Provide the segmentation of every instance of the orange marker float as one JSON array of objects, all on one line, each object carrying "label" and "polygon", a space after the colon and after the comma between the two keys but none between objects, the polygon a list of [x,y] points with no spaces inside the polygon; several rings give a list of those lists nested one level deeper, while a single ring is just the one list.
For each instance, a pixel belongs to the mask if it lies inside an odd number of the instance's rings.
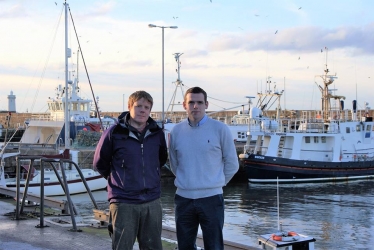
[{"label": "orange marker float", "polygon": [[291,231],[287,233],[282,232],[280,233],[272,234],[272,239],[276,241],[283,241],[287,242],[290,241],[295,241],[299,240],[300,236],[295,232]]}]

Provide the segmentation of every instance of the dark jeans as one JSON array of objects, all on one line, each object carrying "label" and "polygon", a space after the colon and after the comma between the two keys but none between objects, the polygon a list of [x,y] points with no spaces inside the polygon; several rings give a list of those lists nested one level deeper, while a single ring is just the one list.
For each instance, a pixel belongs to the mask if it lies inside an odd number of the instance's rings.
[{"label": "dark jeans", "polygon": [[224,203],[223,194],[197,199],[190,199],[184,198],[178,195],[175,195],[175,216],[178,246],[178,250],[189,250],[196,249],[196,240],[199,223],[202,230],[204,245],[204,250],[224,250],[223,241],[223,232],[222,232],[224,221]]},{"label": "dark jeans", "polygon": [[139,244],[139,248],[142,249],[162,250],[161,234],[162,232],[162,209],[160,199],[159,199],[146,203],[140,204],[110,203],[110,215],[109,222],[113,224],[112,244],[112,248],[116,250],[132,250],[136,239],[137,238]]}]

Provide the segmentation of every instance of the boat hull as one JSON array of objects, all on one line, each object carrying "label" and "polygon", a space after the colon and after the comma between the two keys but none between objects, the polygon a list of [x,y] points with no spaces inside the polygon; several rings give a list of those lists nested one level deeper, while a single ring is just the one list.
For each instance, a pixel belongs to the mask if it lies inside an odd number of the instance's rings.
[{"label": "boat hull", "polygon": [[[107,185],[107,180],[98,174],[89,177],[85,177],[86,182],[91,192],[92,191],[96,191],[105,189]],[[55,196],[66,195],[60,183],[56,181],[44,181],[44,196]],[[84,184],[82,180],[79,177],[77,178],[67,180],[69,191],[71,195],[82,193],[86,193],[87,191]],[[40,181],[30,181],[27,193],[31,193],[36,195],[40,195]],[[16,182],[7,182],[6,185],[7,188],[16,189]],[[25,181],[21,181],[20,188],[21,192],[23,192],[25,185]]]},{"label": "boat hull", "polygon": [[367,179],[374,178],[374,161],[341,162],[333,162],[311,161],[285,159],[277,157],[269,157],[257,155],[251,155],[247,158],[241,160],[247,175],[249,182],[264,183],[280,182],[283,183],[310,182],[344,181],[358,179]]}]

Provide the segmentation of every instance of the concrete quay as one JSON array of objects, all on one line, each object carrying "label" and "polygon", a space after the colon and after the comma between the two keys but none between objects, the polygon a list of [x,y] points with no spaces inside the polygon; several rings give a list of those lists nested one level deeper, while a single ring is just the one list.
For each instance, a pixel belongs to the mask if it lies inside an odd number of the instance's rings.
[{"label": "concrete quay", "polygon": [[[14,199],[10,198],[0,198],[0,250],[16,249],[19,250],[57,250],[74,249],[85,250],[96,250],[111,249],[111,241],[107,229],[107,214],[103,211],[95,211],[95,218],[100,217],[97,221],[93,222],[77,223],[78,230],[73,230],[72,225],[68,223],[69,217],[49,211],[43,214],[50,213],[50,215],[45,215],[42,222],[36,213],[41,209],[37,206],[25,207],[24,213],[16,221]],[[163,231],[162,233],[164,250],[177,250],[175,229],[163,225]],[[239,250],[244,249],[251,250],[260,249],[225,240],[225,249],[230,250]],[[196,244],[203,247],[203,242],[202,235],[198,234]],[[136,241],[133,248],[135,250],[140,250]]]},{"label": "concrete quay", "polygon": [[[9,198],[4,199],[0,199],[0,250],[9,250],[13,249],[22,250],[64,250],[68,249],[91,250],[100,250],[111,249],[111,240],[106,229],[100,229],[89,227],[83,227],[81,232],[76,232],[69,230],[72,227],[64,227],[51,222],[46,219],[45,227],[38,228],[39,220],[37,217],[24,216],[19,220],[14,220],[14,210],[15,206],[9,202]],[[133,249],[139,250],[138,245],[136,244]]]}]

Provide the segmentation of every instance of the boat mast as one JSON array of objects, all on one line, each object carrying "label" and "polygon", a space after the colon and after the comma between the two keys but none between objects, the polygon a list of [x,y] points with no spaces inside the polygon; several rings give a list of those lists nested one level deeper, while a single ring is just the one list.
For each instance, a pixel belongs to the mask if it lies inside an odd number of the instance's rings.
[{"label": "boat mast", "polygon": [[334,99],[337,100],[341,99],[345,99],[345,96],[334,95],[330,92],[329,87],[334,81],[337,77],[336,75],[329,75],[329,70],[327,66],[327,57],[328,49],[329,48],[325,47],[326,53],[326,62],[325,66],[324,75],[320,75],[320,76],[323,80],[324,86],[323,88],[317,84],[321,92],[322,96],[322,109],[323,119],[326,121],[330,119],[330,114],[331,106],[330,99]]},{"label": "boat mast", "polygon": [[65,149],[69,149],[70,147],[70,135],[69,110],[69,106],[68,97],[69,99],[68,92],[68,57],[69,59],[71,53],[69,48],[68,47],[68,14],[67,9],[68,11],[68,5],[65,0],[64,6],[65,4],[65,92],[64,90],[65,98],[64,116],[65,130]]},{"label": "boat mast", "polygon": [[178,88],[180,88],[182,95],[182,100],[184,97],[184,95],[182,87],[183,86],[182,82],[180,78],[180,63],[181,65],[180,59],[179,59],[182,54],[183,56],[183,53],[176,53],[174,54],[173,54],[177,63],[177,68],[176,70],[178,75],[177,79],[175,83],[176,87],[175,89],[172,97],[168,107],[167,112],[169,112],[169,108],[171,107],[170,113],[172,114],[174,106],[177,105],[182,105],[179,103],[180,104],[175,104],[176,93],[177,93]]}]

